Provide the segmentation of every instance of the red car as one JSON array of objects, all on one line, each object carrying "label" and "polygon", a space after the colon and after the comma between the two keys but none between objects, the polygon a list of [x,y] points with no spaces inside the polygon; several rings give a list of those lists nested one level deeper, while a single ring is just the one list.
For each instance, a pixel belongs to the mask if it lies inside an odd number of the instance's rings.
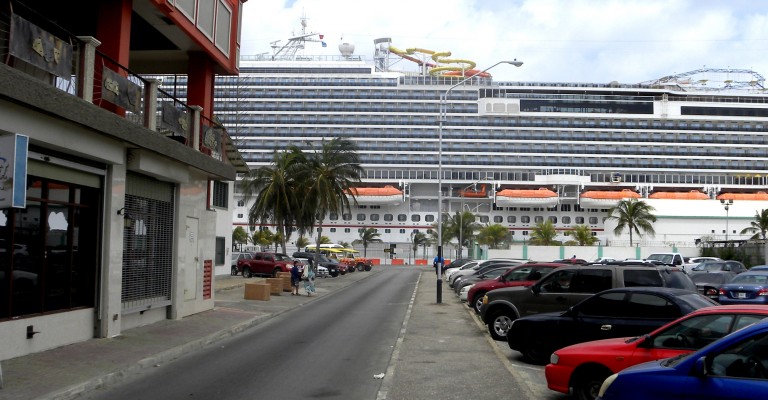
[{"label": "red car", "polygon": [[566,265],[557,263],[526,263],[512,269],[495,279],[481,281],[474,284],[468,292],[467,297],[467,304],[479,314],[483,297],[488,291],[499,288],[518,286],[530,286],[554,269]]},{"label": "red car", "polygon": [[741,306],[716,306],[699,309],[659,328],[650,333],[639,337],[608,339],[582,343],[566,347],[556,351],[552,354],[550,362],[544,369],[549,389],[563,393],[572,394],[578,399],[595,399],[605,378],[628,367],[645,362],[691,353],[717,340],[732,332],[768,317],[768,307],[761,305],[745,305]]}]

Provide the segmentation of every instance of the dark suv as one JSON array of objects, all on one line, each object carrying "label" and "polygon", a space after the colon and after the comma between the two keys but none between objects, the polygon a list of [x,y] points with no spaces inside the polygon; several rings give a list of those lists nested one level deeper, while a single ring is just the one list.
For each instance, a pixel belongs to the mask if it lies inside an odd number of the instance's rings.
[{"label": "dark suv", "polygon": [[338,261],[330,259],[324,255],[310,252],[296,252],[291,255],[295,258],[304,258],[309,260],[312,262],[317,262],[321,266],[327,268],[330,276],[336,277],[340,274],[340,270]]},{"label": "dark suv", "polygon": [[591,264],[557,268],[530,287],[513,287],[496,289],[488,292],[483,298],[481,309],[481,319],[487,326],[492,337],[496,340],[506,340],[506,334],[511,323],[517,318],[538,313],[564,311],[593,294],[612,288],[622,287],[643,286],[668,287],[684,289],[696,292],[696,286],[680,267],[658,266],[651,263],[619,263]]}]

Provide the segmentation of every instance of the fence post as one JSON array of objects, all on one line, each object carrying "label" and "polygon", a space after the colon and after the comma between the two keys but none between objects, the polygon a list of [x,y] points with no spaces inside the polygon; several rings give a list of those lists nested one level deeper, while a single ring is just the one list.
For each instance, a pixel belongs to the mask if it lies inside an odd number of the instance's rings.
[{"label": "fence post", "polygon": [[102,43],[92,36],[78,36],[77,38],[81,41],[81,45],[78,70],[77,82],[78,96],[88,102],[93,102],[94,84],[95,58],[96,48]]},{"label": "fence post", "polygon": [[188,106],[192,109],[192,114],[191,135],[192,135],[190,143],[192,148],[200,152],[200,140],[202,125],[201,120],[201,116],[203,109],[201,106],[193,105]]},{"label": "fence post", "polygon": [[144,90],[145,91],[144,96],[145,100],[144,105],[144,125],[148,130],[156,131],[157,125],[157,93],[160,81],[159,79],[153,78],[145,79],[146,82]]}]

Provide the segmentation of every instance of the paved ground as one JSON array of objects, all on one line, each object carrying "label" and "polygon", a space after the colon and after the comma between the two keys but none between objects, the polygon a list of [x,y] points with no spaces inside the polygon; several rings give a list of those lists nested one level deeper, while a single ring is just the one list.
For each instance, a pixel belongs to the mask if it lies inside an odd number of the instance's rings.
[{"label": "paved ground", "polygon": [[[101,385],[118,381],[133,371],[169,362],[180,355],[214,343],[294,308],[345,287],[392,266],[380,266],[369,272],[357,272],[336,278],[318,279],[318,297],[292,296],[287,292],[268,301],[244,300],[242,286],[246,280],[241,277],[217,276],[215,280],[215,309],[176,321],[166,320],[149,326],[132,329],[115,338],[96,339],[18,358],[2,361],[2,380],[4,385],[0,392],[0,399],[70,399]],[[540,398],[527,380],[518,378],[510,361],[477,323],[470,313],[445,285],[442,304],[436,304],[436,280],[432,268],[416,266],[423,272],[409,305],[409,309],[388,369],[383,379],[377,400],[459,399]]]}]

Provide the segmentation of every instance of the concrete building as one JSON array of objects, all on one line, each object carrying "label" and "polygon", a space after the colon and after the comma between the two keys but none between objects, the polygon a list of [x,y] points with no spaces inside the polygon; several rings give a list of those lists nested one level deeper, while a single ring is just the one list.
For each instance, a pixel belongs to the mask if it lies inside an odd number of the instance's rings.
[{"label": "concrete building", "polygon": [[[214,75],[237,75],[240,18],[244,0],[86,0],[73,3],[54,0],[1,0],[0,5],[0,137],[0,327],[0,360],[11,358],[85,340],[119,335],[126,329],[168,319],[178,319],[213,308],[212,281],[216,267],[228,270],[231,241],[233,181],[246,168],[225,129],[213,117]],[[159,82],[145,75],[188,73],[189,85],[185,103],[159,89]]]}]

